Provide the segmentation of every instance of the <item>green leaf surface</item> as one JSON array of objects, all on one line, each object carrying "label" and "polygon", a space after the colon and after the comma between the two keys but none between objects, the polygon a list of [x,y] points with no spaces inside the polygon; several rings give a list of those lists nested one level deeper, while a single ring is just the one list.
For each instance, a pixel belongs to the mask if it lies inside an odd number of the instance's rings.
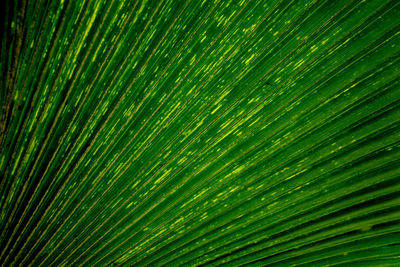
[{"label": "green leaf surface", "polygon": [[95,0],[4,0],[1,7],[1,87],[0,146],[1,266],[230,266],[294,266],[400,266],[400,1],[391,0],[318,0],[312,1],[280,0],[214,0],[159,0],[155,1]]}]

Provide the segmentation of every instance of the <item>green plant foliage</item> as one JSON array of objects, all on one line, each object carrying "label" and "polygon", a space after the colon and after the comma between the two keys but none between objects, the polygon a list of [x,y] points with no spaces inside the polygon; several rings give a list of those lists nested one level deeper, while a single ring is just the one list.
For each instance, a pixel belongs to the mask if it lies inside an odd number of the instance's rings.
[{"label": "green plant foliage", "polygon": [[1,196],[0,266],[162,266],[317,265],[400,266],[400,1],[378,0],[156,0],[141,1],[127,0],[11,0],[2,2],[0,156]]}]

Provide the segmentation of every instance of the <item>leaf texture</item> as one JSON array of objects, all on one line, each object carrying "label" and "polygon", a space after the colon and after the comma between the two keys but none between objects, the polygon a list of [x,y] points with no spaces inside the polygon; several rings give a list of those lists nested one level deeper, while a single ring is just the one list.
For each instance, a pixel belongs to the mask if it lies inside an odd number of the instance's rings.
[{"label": "leaf texture", "polygon": [[316,265],[400,266],[400,261],[400,15],[400,2],[386,0],[350,1],[240,0],[236,1],[159,0],[155,1],[89,0],[12,0],[2,2],[0,156],[1,196],[1,248],[0,261],[2,266],[222,266]]}]

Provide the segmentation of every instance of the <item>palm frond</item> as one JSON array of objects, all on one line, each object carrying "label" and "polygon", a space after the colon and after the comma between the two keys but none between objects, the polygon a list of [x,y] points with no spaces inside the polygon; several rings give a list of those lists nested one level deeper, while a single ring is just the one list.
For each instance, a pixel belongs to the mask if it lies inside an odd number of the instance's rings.
[{"label": "palm frond", "polygon": [[201,1],[193,0],[121,1],[112,0],[78,1],[21,0],[4,2],[2,8],[0,153],[1,199],[1,248],[0,261],[2,266],[85,266],[124,265],[129,266],[306,265],[327,266],[331,265],[396,266],[400,265],[400,56],[400,1],[375,0],[361,1],[324,0],[306,1],[282,0]]}]

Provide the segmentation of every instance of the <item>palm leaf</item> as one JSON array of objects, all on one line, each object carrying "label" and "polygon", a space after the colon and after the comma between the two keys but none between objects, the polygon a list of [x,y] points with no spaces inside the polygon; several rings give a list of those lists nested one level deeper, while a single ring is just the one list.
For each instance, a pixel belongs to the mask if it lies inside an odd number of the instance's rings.
[{"label": "palm leaf", "polygon": [[1,72],[0,173],[1,179],[1,266],[124,265],[128,266],[265,265],[326,265],[398,266],[400,262],[400,130],[399,49],[400,2],[376,0],[362,1],[304,1],[282,0],[260,1],[196,1],[192,0],[122,1],[21,0],[4,2],[2,7]]}]

